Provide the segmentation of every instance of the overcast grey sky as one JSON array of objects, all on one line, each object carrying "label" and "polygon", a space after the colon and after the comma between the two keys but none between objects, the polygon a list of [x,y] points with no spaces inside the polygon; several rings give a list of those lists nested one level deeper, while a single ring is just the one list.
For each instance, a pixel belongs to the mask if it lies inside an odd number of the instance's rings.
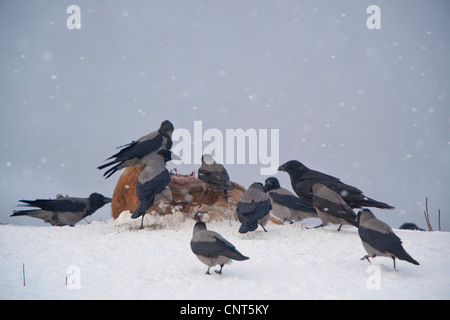
[{"label": "overcast grey sky", "polygon": [[[279,129],[280,164],[295,158],[309,167],[335,176],[363,190],[366,195],[395,206],[393,211],[373,210],[378,217],[395,227],[406,221],[426,227],[422,212],[428,196],[432,223],[437,229],[437,212],[440,207],[442,227],[450,231],[450,108],[449,104],[450,72],[450,6],[448,1],[267,1],[180,1],[24,1],[2,0],[0,4],[0,223],[44,225],[32,218],[9,218],[19,199],[48,198],[60,193],[84,197],[95,191],[111,197],[119,173],[105,181],[96,168],[120,146],[155,130],[163,120],[170,119],[175,127],[194,132],[194,121],[202,121],[203,132],[210,128],[218,129],[225,136],[226,129]],[[266,177],[260,175],[260,165],[226,164],[231,179],[247,187],[254,181],[264,181]],[[377,4],[381,10],[381,30],[369,30],[366,25],[368,5]],[[77,4],[81,11],[81,29],[69,30],[66,25],[68,5]],[[111,207],[105,206],[88,220],[109,220]],[[283,186],[292,190],[286,172],[276,174]],[[189,173],[199,165],[179,165],[178,172]]]}]

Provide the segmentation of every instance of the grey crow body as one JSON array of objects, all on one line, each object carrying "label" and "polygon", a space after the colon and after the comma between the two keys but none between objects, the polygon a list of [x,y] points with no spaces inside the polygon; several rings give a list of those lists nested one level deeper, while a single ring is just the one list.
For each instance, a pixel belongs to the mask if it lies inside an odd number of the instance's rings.
[{"label": "grey crow body", "polygon": [[358,220],[359,224],[358,231],[360,237],[364,248],[368,254],[360,260],[366,259],[370,262],[369,258],[373,258],[377,256],[385,256],[393,258],[394,269],[396,271],[395,258],[409,262],[416,265],[420,264],[410,256],[403,248],[401,239],[393,232],[389,225],[377,219],[369,209],[363,209],[358,212]]},{"label": "grey crow body", "polygon": [[206,188],[203,195],[197,205],[201,206],[201,203],[208,191],[208,189],[215,190],[223,190],[227,200],[227,191],[235,189],[235,187],[231,184],[229,176],[226,170],[222,164],[217,164],[210,154],[204,154],[202,157],[202,164],[198,172],[198,178],[206,183]]},{"label": "grey crow body", "polygon": [[289,174],[293,190],[303,200],[312,206],[312,186],[317,183],[322,183],[340,195],[347,203],[351,208],[374,207],[385,209],[392,209],[395,208],[385,203],[374,200],[365,196],[362,191],[357,188],[342,182],[337,178],[308,168],[297,160],[291,160],[280,166],[277,170],[286,172]]},{"label": "grey crow body", "polygon": [[283,222],[286,221],[292,223],[295,221],[300,221],[307,218],[318,218],[318,217],[315,207],[310,206],[293,193],[286,189],[281,187],[277,178],[273,177],[270,177],[265,180],[264,190],[271,200],[272,208],[271,213]]},{"label": "grey crow body", "polygon": [[171,151],[163,149],[151,154],[146,158],[145,167],[139,175],[136,184],[136,188],[137,196],[140,202],[137,208],[131,216],[134,220],[141,216],[142,216],[141,229],[143,228],[143,222],[146,211],[153,206],[154,202],[158,200],[163,196],[168,198],[173,205],[181,204],[185,204],[185,202],[176,202],[173,200],[171,192],[168,186],[170,179],[170,174],[166,167],[166,163],[171,160],[181,160],[178,156],[174,155]]},{"label": "grey crow body", "polygon": [[193,230],[193,236],[190,243],[191,249],[192,251],[202,263],[208,266],[206,274],[210,274],[209,269],[216,265],[220,265],[220,270],[215,270],[216,273],[221,274],[224,265],[230,263],[234,260],[241,261],[249,259],[249,257],[243,255],[236,249],[234,245],[229,242],[218,233],[214,231],[207,230],[206,224],[201,221],[202,213],[197,213],[193,218],[197,220]]},{"label": "grey crow body", "polygon": [[73,226],[87,216],[92,215],[97,210],[106,204],[111,202],[111,199],[104,196],[98,193],[93,193],[87,198],[78,198],[58,195],[56,199],[18,200],[21,202],[27,204],[27,207],[33,207],[41,209],[19,210],[13,211],[12,217],[19,216],[27,216],[40,219],[54,226],[63,226],[68,225]]},{"label": "grey crow body", "polygon": [[152,153],[159,150],[164,149],[170,150],[172,146],[172,139],[171,137],[174,130],[173,124],[170,121],[166,120],[161,123],[161,125],[159,129],[149,134],[118,148],[123,148],[118,152],[106,160],[115,159],[107,163],[98,167],[99,170],[113,165],[112,167],[105,171],[104,176],[108,178],[117,171],[129,166],[142,165],[147,162],[147,157]]},{"label": "grey crow body", "polygon": [[341,196],[323,184],[319,183],[313,184],[313,204],[322,223],[319,227],[325,226],[330,223],[333,224],[339,224],[338,232],[343,224],[352,225],[357,227],[356,215],[352,209],[344,200]]},{"label": "grey crow body", "polygon": [[270,212],[272,208],[270,200],[268,196],[265,192],[262,184],[255,182],[243,193],[238,202],[236,210],[238,218],[241,223],[239,230],[240,233],[245,233],[256,230],[259,223],[265,232],[268,232],[264,227],[268,221]]}]

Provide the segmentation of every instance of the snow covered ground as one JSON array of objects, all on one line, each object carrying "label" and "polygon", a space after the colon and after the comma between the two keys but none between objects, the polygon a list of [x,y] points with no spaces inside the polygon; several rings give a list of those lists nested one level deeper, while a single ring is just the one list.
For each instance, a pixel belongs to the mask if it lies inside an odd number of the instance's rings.
[{"label": "snow covered ground", "polygon": [[[394,230],[403,241],[404,248],[422,265],[416,266],[403,261],[397,261],[397,272],[393,271],[392,259],[382,257],[374,259],[371,264],[359,259],[366,254],[359,239],[356,228],[348,226],[337,232],[335,226],[319,229],[306,229],[302,224],[280,225],[269,223],[267,234],[260,229],[252,233],[241,236],[238,232],[238,222],[223,221],[207,223],[208,228],[219,232],[251,259],[225,266],[222,274],[205,275],[206,267],[192,253],[189,245],[194,221],[177,215],[161,218],[150,217],[145,230],[138,230],[139,222],[129,219],[129,213],[124,213],[116,220],[78,225],[74,227],[48,227],[0,225],[0,299],[7,299],[450,299],[450,233]],[[25,266],[25,287],[23,283],[23,266]]]}]

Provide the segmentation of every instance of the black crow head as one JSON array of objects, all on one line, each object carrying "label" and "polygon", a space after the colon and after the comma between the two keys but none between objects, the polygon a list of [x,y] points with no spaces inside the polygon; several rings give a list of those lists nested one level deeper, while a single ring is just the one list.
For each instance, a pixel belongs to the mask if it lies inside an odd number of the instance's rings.
[{"label": "black crow head", "polygon": [[213,157],[209,154],[203,154],[202,157],[202,164],[204,164],[211,165],[215,163],[215,161]]},{"label": "black crow head", "polygon": [[174,127],[172,123],[168,120],[166,120],[162,122],[160,127],[159,130],[160,133],[167,136],[171,136],[173,131],[174,131]]},{"label": "black crow head", "polygon": [[265,192],[267,192],[271,190],[280,188],[280,185],[278,179],[274,177],[270,177],[266,179],[265,182],[264,188]]},{"label": "black crow head", "polygon": [[375,218],[375,217],[371,211],[372,210],[366,209],[361,209],[357,214],[356,221],[358,226],[359,225],[361,224],[361,218],[363,221],[364,222],[373,218]]},{"label": "black crow head", "polygon": [[264,189],[264,187],[262,183],[258,182],[255,182],[251,184],[249,188],[252,188],[260,190],[263,192],[265,192]]},{"label": "black crow head", "polygon": [[193,217],[195,221],[197,221],[194,227],[194,233],[198,231],[205,230],[207,229],[205,222],[209,220],[209,214],[203,211],[197,211],[199,212],[195,213],[194,217]]},{"label": "black crow head", "polygon": [[200,222],[205,222],[209,220],[209,215],[204,211],[199,211],[195,213],[194,217],[193,217],[195,221]]},{"label": "black crow head", "polygon": [[105,197],[101,194],[97,193],[93,193],[89,196],[90,204],[90,214],[94,213],[96,210],[102,207],[106,204],[111,202],[112,200],[111,198]]},{"label": "black crow head", "polygon": [[402,224],[399,228],[399,229],[408,230],[414,230],[425,231],[425,230],[418,227],[415,223],[406,222]]},{"label": "black crow head", "polygon": [[284,171],[291,175],[298,177],[301,177],[305,172],[309,170],[309,169],[300,162],[296,160],[292,160],[285,163],[278,168],[278,171]]}]

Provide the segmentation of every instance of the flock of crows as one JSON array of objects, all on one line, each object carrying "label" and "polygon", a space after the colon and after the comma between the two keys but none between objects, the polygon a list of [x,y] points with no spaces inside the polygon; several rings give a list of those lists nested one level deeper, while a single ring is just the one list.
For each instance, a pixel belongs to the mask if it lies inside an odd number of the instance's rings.
[{"label": "flock of crows", "polygon": [[[395,258],[419,265],[404,249],[401,241],[387,224],[377,219],[367,207],[374,207],[384,209],[394,209],[389,205],[367,197],[356,187],[343,183],[337,178],[308,168],[297,160],[290,160],[277,169],[288,173],[295,194],[280,186],[278,179],[274,177],[267,178],[264,185],[258,182],[253,183],[241,196],[236,207],[236,212],[241,225],[238,232],[245,233],[256,230],[259,224],[266,232],[265,226],[269,219],[270,212],[284,222],[300,221],[307,218],[319,218],[323,223],[315,228],[332,224],[339,225],[338,232],[343,224],[357,227],[363,246],[368,254],[361,259],[367,259],[379,256],[392,257],[395,271]],[[163,197],[168,198],[173,205],[183,205],[188,202],[175,202],[168,186],[170,179],[170,174],[166,167],[166,162],[181,159],[171,152],[172,142],[173,124],[167,120],[162,122],[158,130],[120,147],[120,151],[108,158],[109,162],[98,167],[98,169],[108,168],[104,173],[105,179],[124,168],[137,165],[144,166],[136,181],[136,191],[139,202],[137,209],[132,213],[131,218],[136,219],[142,216],[141,225],[142,229],[145,212]],[[28,216],[41,219],[55,226],[74,225],[112,200],[97,193],[93,193],[87,198],[77,198],[59,195],[54,199],[19,200],[27,206],[26,210],[15,210],[11,216]],[[208,266],[207,275],[211,267],[219,265],[221,270],[215,271],[220,274],[224,265],[232,260],[245,260],[249,258],[240,253],[235,247],[218,233],[207,229],[203,217],[205,213],[200,211],[193,216],[196,221],[191,242],[191,249],[200,261]],[[227,200],[227,191],[234,189],[224,165],[216,163],[210,155],[205,154],[202,158],[202,164],[198,172],[198,178],[205,182],[206,187],[203,195],[196,205],[201,207],[201,203],[208,190],[223,190]],[[357,214],[352,210],[356,208],[361,209]],[[32,207],[39,209],[27,209]]]}]

